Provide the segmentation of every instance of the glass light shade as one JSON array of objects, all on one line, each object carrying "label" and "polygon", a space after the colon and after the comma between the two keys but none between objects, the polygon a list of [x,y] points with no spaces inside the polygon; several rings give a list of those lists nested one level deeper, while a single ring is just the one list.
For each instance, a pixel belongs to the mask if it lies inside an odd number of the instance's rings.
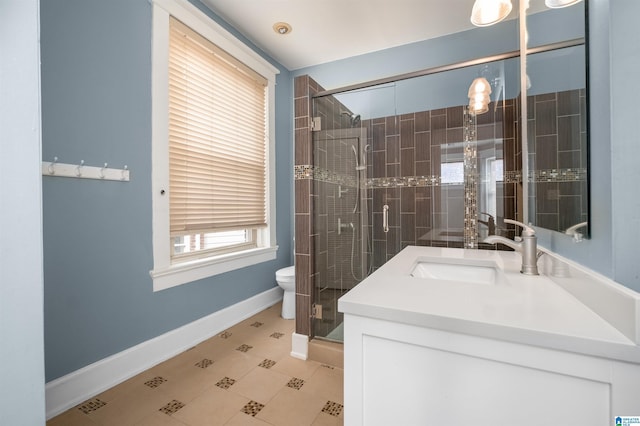
[{"label": "glass light shade", "polygon": [[473,24],[480,27],[493,25],[505,19],[512,10],[512,5],[511,0],[476,0],[473,7],[470,19]]},{"label": "glass light shade", "polygon": [[471,113],[476,115],[484,113],[488,111],[488,105],[490,102],[490,95],[492,91],[491,86],[485,77],[479,77],[474,79],[469,88],[468,94],[469,100],[469,109]]},{"label": "glass light shade", "polygon": [[578,3],[583,0],[545,0],[545,5],[549,8],[562,8],[570,6]]},{"label": "glass light shade", "polygon": [[477,94],[483,94],[489,96],[492,92],[491,87],[489,83],[485,77],[479,77],[474,79],[469,88],[468,95],[469,98]]},{"label": "glass light shade", "polygon": [[477,115],[485,113],[489,111],[488,103],[478,102],[470,102],[469,107],[471,113]]}]

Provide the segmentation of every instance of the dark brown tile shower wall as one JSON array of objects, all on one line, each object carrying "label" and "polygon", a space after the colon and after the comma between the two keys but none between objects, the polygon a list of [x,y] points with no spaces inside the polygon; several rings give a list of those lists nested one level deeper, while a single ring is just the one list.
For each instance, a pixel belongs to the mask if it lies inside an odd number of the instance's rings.
[{"label": "dark brown tile shower wall", "polygon": [[312,229],[314,229],[312,210],[312,171],[303,168],[312,164],[312,155],[313,151],[311,129],[311,96],[321,89],[314,81],[307,76],[296,77],[294,84],[294,111],[295,127],[294,150],[294,162],[296,166],[295,184],[295,270],[296,292],[296,333],[304,335],[311,335],[311,308],[313,304],[313,291],[314,249]]},{"label": "dark brown tile shower wall", "polygon": [[[463,227],[464,192],[461,185],[442,185],[422,186],[398,185],[392,188],[375,188],[369,190],[373,222],[368,230],[373,237],[373,256],[374,268],[378,268],[407,245],[418,245],[448,247],[463,247],[462,235],[456,235]],[[369,142],[373,148],[369,163],[368,176],[387,180],[392,186],[395,178],[426,177],[440,178],[441,174],[441,164],[456,155],[459,159],[462,154],[461,143],[464,137],[463,118],[463,106],[375,119],[362,123],[368,128]],[[513,176],[519,171],[518,152],[515,118],[517,114],[515,100],[507,100],[496,107],[491,103],[490,112],[477,117],[478,140],[497,140],[495,156],[504,159],[504,170]],[[500,217],[515,218],[517,209],[517,193],[515,179],[503,183],[499,197],[502,201],[498,208]],[[382,233],[382,209],[385,204],[389,206],[389,233]],[[441,238],[431,232],[438,229],[452,234]],[[482,244],[482,248],[494,248],[494,246]]]},{"label": "dark brown tile shower wall", "polygon": [[588,199],[581,195],[587,193],[586,178],[574,181],[549,178],[542,173],[553,171],[574,170],[587,169],[586,100],[584,90],[571,90],[528,97],[528,134],[530,157],[536,183],[532,188],[529,205],[535,206],[535,219],[537,225],[548,229],[563,230],[573,225],[578,221],[587,221]]},{"label": "dark brown tile shower wall", "polygon": [[[319,141],[314,149],[310,124],[312,114],[321,117],[323,130],[345,129],[349,127],[341,113],[343,106],[333,98],[323,98],[314,114],[312,106],[312,94],[323,89],[307,76],[295,79],[295,161],[296,169],[295,192],[296,334],[314,335],[311,310],[314,303],[323,303],[315,300],[314,288],[319,283],[340,288],[345,285],[341,278],[351,273],[346,257],[339,255],[341,248],[348,243],[339,239],[335,233],[336,214],[348,216],[336,192],[338,184],[313,179],[315,167],[346,175],[348,169],[354,167],[344,158],[352,156],[349,145],[335,146]],[[460,147],[455,152],[447,144],[463,141],[463,109],[462,106],[362,121],[361,125],[366,129],[367,143],[372,149],[367,155],[367,177],[394,180],[422,177],[428,179],[441,174],[441,162],[447,160],[447,155],[463,153]],[[463,228],[463,220],[454,223],[449,219],[464,210],[464,190],[445,185],[414,186],[394,184],[387,188],[379,187],[367,189],[367,207],[372,219],[368,231],[372,238],[372,262],[376,269],[408,245],[421,245],[462,247],[462,239],[440,239],[428,234],[434,229]],[[499,105],[495,112],[492,103],[490,112],[478,117],[478,139],[499,139],[503,141],[496,149],[496,156],[504,159],[504,170],[518,173],[520,161],[515,118],[517,114],[517,103],[510,100]],[[502,216],[516,218],[517,198],[516,182],[509,181],[498,196],[502,199]],[[382,233],[382,207],[385,203],[390,206],[389,233]],[[353,193],[346,193],[346,204],[353,205]]]}]

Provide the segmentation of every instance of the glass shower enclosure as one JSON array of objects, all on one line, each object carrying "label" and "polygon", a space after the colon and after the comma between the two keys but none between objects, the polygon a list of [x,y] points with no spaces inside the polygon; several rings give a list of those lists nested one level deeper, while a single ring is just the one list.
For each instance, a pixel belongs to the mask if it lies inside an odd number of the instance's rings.
[{"label": "glass shower enclosure", "polygon": [[[519,217],[518,199],[521,192],[521,180],[518,176],[521,155],[517,130],[519,79],[519,59],[514,58],[412,78],[344,92],[320,94],[313,99],[313,186],[314,302],[316,306],[313,330],[315,338],[342,342],[342,315],[336,307],[339,298],[408,245],[466,248],[479,248],[483,237],[493,233],[513,237],[514,229],[502,219]],[[492,96],[486,112],[473,114],[469,105],[469,84],[478,77],[485,78],[491,87]]]}]

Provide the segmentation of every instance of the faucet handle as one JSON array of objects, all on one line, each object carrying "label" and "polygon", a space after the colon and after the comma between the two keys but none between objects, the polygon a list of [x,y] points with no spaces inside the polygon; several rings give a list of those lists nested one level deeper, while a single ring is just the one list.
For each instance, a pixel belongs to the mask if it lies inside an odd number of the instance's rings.
[{"label": "faucet handle", "polygon": [[521,235],[522,236],[535,236],[535,229],[521,222],[514,220],[505,218],[504,221],[506,223],[513,224],[519,226],[523,229]]}]

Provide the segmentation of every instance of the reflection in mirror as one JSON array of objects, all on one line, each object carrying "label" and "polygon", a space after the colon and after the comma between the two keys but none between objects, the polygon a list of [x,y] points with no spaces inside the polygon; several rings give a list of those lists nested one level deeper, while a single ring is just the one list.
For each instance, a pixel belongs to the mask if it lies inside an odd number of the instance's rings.
[{"label": "reflection in mirror", "polygon": [[[584,43],[585,33],[585,12],[586,2],[560,2],[556,0],[551,6],[571,6],[558,9],[531,10],[527,17],[528,43],[529,53],[526,58],[527,88],[527,136],[529,176],[528,183],[528,221],[536,226],[570,235],[577,241],[588,236],[589,191],[588,184],[588,113],[586,50]],[[562,43],[581,39],[575,46],[558,48]],[[547,50],[550,45],[555,48]]]}]

